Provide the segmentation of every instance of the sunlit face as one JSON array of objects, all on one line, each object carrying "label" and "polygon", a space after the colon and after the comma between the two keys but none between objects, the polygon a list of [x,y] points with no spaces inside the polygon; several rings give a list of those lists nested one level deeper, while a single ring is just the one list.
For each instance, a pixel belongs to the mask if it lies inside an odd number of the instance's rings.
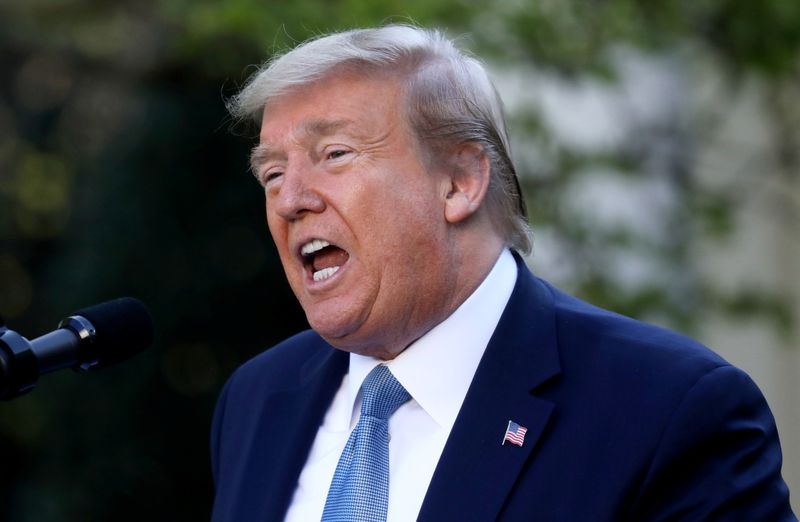
[{"label": "sunlit face", "polygon": [[401,91],[397,81],[338,73],[268,103],[262,123],[259,146],[253,152],[253,164],[258,177],[265,188],[267,221],[289,282],[306,313],[310,325],[330,343],[347,351],[392,358],[452,311],[456,281],[452,241],[443,210],[448,192],[448,176],[426,166],[420,151],[401,114]]}]

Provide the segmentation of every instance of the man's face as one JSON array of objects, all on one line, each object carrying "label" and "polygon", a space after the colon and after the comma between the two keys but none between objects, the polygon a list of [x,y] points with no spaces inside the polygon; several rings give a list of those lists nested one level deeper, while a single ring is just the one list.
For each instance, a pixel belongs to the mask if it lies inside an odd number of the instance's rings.
[{"label": "man's face", "polygon": [[258,146],[252,156],[257,175],[265,188],[267,220],[289,282],[314,329],[335,346],[352,352],[391,358],[451,312],[457,280],[453,248],[444,214],[449,178],[443,172],[427,167],[415,140],[402,117],[400,85],[391,79],[337,73],[276,99],[266,107]]}]

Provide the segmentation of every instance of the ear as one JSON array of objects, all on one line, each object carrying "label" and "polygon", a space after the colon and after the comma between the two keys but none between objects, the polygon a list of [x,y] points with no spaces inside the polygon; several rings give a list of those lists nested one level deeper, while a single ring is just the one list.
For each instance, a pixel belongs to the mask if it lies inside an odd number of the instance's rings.
[{"label": "ear", "polygon": [[480,144],[472,142],[468,142],[458,146],[451,156],[449,184],[445,202],[445,219],[452,224],[460,222],[477,212],[484,200],[489,187],[490,173],[489,160]]}]

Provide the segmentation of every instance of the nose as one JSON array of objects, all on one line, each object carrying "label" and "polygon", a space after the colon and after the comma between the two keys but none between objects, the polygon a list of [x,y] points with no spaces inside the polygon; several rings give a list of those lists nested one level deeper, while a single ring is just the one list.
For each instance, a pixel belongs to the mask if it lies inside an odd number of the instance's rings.
[{"label": "nose", "polygon": [[325,208],[325,201],[313,184],[314,173],[312,164],[295,163],[286,166],[278,189],[272,198],[268,202],[279,216],[288,221],[296,220],[309,213],[321,213]]}]

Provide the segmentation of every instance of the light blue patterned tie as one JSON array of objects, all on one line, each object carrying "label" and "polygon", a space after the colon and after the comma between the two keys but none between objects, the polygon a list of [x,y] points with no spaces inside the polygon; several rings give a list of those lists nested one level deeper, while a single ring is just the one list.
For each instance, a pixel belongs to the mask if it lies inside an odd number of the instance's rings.
[{"label": "light blue patterned tie", "polygon": [[322,522],[385,522],[387,515],[389,472],[389,446],[388,419],[399,407],[410,399],[410,395],[384,365],[379,365],[368,374],[362,386],[362,400],[360,420],[349,438],[342,453],[333,477],[322,517]]}]

